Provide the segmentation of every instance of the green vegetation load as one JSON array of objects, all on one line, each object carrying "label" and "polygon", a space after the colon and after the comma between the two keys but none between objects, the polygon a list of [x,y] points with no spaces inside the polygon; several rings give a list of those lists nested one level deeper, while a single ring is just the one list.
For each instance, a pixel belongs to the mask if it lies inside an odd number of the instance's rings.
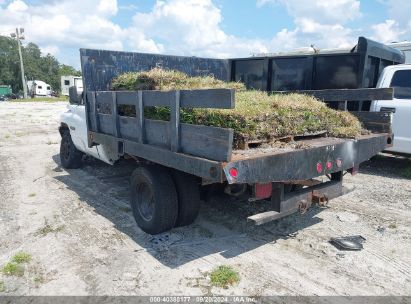
[{"label": "green vegetation load", "polygon": [[[261,142],[272,143],[281,138],[289,136],[297,136],[320,133],[335,137],[353,138],[361,134],[361,125],[357,118],[347,112],[339,111],[328,108],[326,104],[310,96],[298,94],[269,94],[265,92],[253,90],[246,90],[242,83],[221,81],[210,76],[198,77],[191,77],[181,72],[171,71],[156,68],[146,72],[133,72],[120,75],[112,80],[112,89],[117,90],[159,90],[194,89],[227,88],[236,90],[235,103],[235,109],[182,109],[180,116],[181,122],[185,123],[227,128],[232,128],[234,132],[234,148],[243,148],[246,142]],[[170,109],[165,107],[147,107],[145,111],[145,117],[150,119],[169,120],[170,114]]]}]

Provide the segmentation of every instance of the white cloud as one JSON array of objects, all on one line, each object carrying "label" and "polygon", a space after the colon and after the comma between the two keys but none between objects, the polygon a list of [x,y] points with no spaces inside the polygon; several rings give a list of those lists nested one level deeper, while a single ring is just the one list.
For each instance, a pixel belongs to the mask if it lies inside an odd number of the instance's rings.
[{"label": "white cloud", "polygon": [[395,0],[381,0],[381,2],[387,6],[388,15],[389,19],[382,23],[377,24],[372,26],[373,32],[373,37],[384,42],[389,42],[405,40],[411,40],[411,23],[410,19],[411,5],[411,1]]},{"label": "white cloud", "polygon": [[[264,41],[256,39],[244,39],[231,35],[226,34],[221,28],[220,24],[222,20],[221,10],[210,0],[172,0],[168,1],[157,1],[152,11],[148,13],[137,13],[133,19],[133,27],[129,30],[139,34],[144,33],[144,37],[149,37],[153,42],[159,40],[167,43],[167,52],[172,53],[219,57],[246,55],[255,52],[267,51],[267,46]],[[150,42],[149,46],[160,48],[158,44],[154,45]]]},{"label": "white cloud", "polygon": [[361,16],[360,7],[360,1],[356,0],[327,0],[329,1],[319,0],[304,1],[298,0],[281,0],[282,4],[286,6],[289,15],[297,19],[304,18],[308,18],[313,19],[320,23],[332,24],[339,23],[345,23],[350,20],[353,20]]},{"label": "white cloud", "polygon": [[309,1],[295,0],[256,0],[256,6],[270,5],[269,9],[283,9],[292,19],[294,24],[288,28],[283,28],[270,38],[259,38],[251,39],[229,34],[223,30],[222,22],[223,18],[220,6],[217,6],[214,0],[157,0],[149,12],[138,12],[133,16],[130,26],[122,27],[114,21],[120,10],[138,10],[135,5],[120,6],[117,0],[51,0],[37,1],[36,5],[20,0],[0,1],[0,32],[7,32],[16,27],[25,27],[27,40],[39,45],[43,52],[65,57],[69,49],[74,53],[70,59],[70,63],[75,62],[78,67],[78,51],[79,47],[162,53],[215,57],[247,56],[253,53],[285,51],[314,44],[318,48],[337,47],[350,47],[354,45],[359,35],[372,36],[378,40],[390,41],[402,39],[411,33],[411,23],[407,14],[411,9],[411,2],[404,4],[402,0],[378,0],[385,3],[390,16],[385,22],[369,26],[363,33],[350,27],[352,21],[362,17],[359,0],[313,0]]},{"label": "white cloud", "polygon": [[27,10],[28,8],[28,7],[25,2],[24,2],[20,0],[17,0],[12,2],[8,5],[7,10],[9,10],[11,12],[22,12]]},{"label": "white cloud", "polygon": [[374,30],[373,39],[374,39],[378,41],[386,43],[399,41],[400,37],[407,31],[401,30],[400,29],[399,24],[394,20],[390,19],[382,23],[376,24],[372,26],[373,32]]}]

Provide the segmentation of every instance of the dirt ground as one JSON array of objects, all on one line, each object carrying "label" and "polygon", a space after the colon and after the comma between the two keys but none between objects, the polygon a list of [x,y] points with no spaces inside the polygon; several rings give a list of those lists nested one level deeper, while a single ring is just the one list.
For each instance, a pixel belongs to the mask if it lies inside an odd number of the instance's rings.
[{"label": "dirt ground", "polygon": [[[193,225],[154,237],[144,233],[136,226],[128,202],[128,179],[134,167],[126,163],[113,167],[92,159],[86,159],[83,169],[65,170],[60,167],[58,121],[60,113],[65,110],[65,103],[16,103],[2,102],[0,106],[0,267],[9,262],[13,255],[21,251],[31,254],[32,260],[24,265],[24,276],[10,276],[0,273],[0,294],[15,295],[244,295],[252,296],[269,295],[411,295],[411,289],[411,208],[411,162],[407,158],[380,155],[362,166],[359,174],[345,177],[345,184],[357,187],[353,192],[330,202],[327,208],[313,208],[303,215],[295,215],[260,226],[254,226],[246,221],[246,217],[256,211],[256,205],[223,197],[216,197],[202,205],[199,217]],[[208,273],[218,265],[229,265],[239,272],[241,282],[226,289],[211,286]],[[363,250],[354,252],[339,251],[329,243],[329,238],[346,235],[361,235],[366,238]]]}]

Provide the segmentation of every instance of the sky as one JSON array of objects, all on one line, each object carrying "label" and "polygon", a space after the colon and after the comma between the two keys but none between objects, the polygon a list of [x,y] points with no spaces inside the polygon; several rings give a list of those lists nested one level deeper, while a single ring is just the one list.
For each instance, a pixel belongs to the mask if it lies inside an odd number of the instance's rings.
[{"label": "sky", "polygon": [[24,0],[0,0],[0,35],[8,35],[17,27],[25,29],[25,41],[37,43],[44,54],[51,53],[61,62],[79,68],[79,48],[88,48],[223,58],[251,56],[253,54],[283,52],[312,46],[321,49],[327,48],[354,47],[360,35],[385,43],[397,41],[411,40],[411,1],[401,0],[212,0]]}]

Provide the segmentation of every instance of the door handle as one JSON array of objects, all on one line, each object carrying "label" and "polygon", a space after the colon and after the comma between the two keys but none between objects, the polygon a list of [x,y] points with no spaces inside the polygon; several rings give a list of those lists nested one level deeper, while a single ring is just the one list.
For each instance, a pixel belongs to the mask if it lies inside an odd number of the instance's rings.
[{"label": "door handle", "polygon": [[380,110],[382,112],[390,112],[394,113],[396,112],[396,108],[390,107],[381,107]]}]

